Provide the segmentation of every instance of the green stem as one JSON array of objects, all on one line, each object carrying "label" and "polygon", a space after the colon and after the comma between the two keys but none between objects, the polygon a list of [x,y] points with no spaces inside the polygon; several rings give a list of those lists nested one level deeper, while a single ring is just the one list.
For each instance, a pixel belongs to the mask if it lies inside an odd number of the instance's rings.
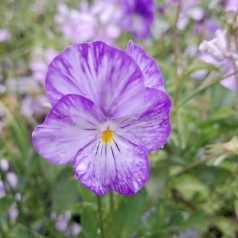
[{"label": "green stem", "polygon": [[112,191],[111,190],[109,194],[110,198],[110,211],[111,223],[110,221],[111,225],[111,232],[112,236],[110,237],[114,238],[115,234],[114,227],[114,195]]},{"label": "green stem", "polygon": [[178,74],[179,62],[180,55],[179,57],[179,47],[178,34],[178,30],[177,26],[181,9],[182,1],[183,0],[179,0],[178,3],[177,11],[176,16],[175,22],[173,30],[174,46],[174,53],[175,71],[177,77],[176,80],[176,87],[173,104],[175,108],[176,108],[179,96],[181,84],[181,78]]},{"label": "green stem", "polygon": [[99,225],[101,238],[105,238],[104,233],[104,224],[103,219],[102,204],[102,197],[98,195],[97,194],[97,199],[98,215]]},{"label": "green stem", "polygon": [[203,84],[195,90],[189,95],[184,98],[179,104],[178,107],[180,107],[190,99],[194,97],[203,91],[204,91],[214,85],[218,83],[222,80],[227,78],[238,73],[238,71],[236,71],[226,76],[221,78],[219,77],[216,79],[210,81],[209,83]]}]

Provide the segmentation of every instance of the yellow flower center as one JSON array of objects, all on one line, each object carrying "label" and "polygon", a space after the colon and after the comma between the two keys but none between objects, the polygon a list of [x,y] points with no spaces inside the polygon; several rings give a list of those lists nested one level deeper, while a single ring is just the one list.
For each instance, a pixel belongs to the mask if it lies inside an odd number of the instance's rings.
[{"label": "yellow flower center", "polygon": [[104,142],[110,142],[112,140],[113,136],[113,132],[110,130],[108,129],[102,132],[101,140]]}]

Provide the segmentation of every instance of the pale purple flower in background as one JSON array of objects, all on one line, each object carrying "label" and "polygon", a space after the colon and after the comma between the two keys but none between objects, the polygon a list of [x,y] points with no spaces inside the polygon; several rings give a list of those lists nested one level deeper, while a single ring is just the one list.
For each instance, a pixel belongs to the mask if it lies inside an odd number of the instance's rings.
[{"label": "pale purple flower in background", "polygon": [[12,172],[8,172],[6,175],[7,183],[11,186],[9,187],[15,188],[17,185],[18,178],[16,174],[17,173]]},{"label": "pale purple flower in background", "polygon": [[6,195],[4,185],[2,181],[0,179],[0,198],[4,197]]},{"label": "pale purple flower in background", "polygon": [[56,229],[62,232],[66,232],[68,227],[69,222],[71,218],[71,214],[70,212],[66,212],[57,217],[57,219],[55,225]]},{"label": "pale purple flower in background", "polygon": [[16,206],[12,206],[9,210],[8,212],[9,216],[11,222],[15,222],[15,221],[17,218],[19,214],[19,211],[17,207]]},{"label": "pale purple flower in background", "polygon": [[72,217],[71,213],[67,211],[68,212],[66,212],[62,214],[57,217],[55,213],[52,213],[51,218],[51,219],[56,220],[55,227],[58,231],[63,232],[66,236],[67,237],[71,237],[79,234],[81,230],[81,226],[77,222],[71,221]]},{"label": "pale purple flower in background", "polygon": [[181,8],[179,16],[177,25],[178,29],[182,30],[186,28],[187,24],[188,24],[190,19],[193,19],[194,21],[198,21],[202,20],[205,15],[205,11],[204,10],[200,5],[200,0],[190,0],[188,1],[182,1],[181,6]]},{"label": "pale purple flower in background", "polygon": [[[233,73],[237,71],[238,65],[238,53],[236,50],[236,44],[238,44],[237,38],[236,41],[234,41],[228,39],[227,32],[219,29],[215,33],[215,38],[209,41],[204,41],[200,44],[199,48],[203,53],[200,57],[200,59],[206,62],[214,65],[220,68],[221,72],[226,76]],[[231,90],[237,90],[237,75],[233,75],[221,81],[221,84],[225,87]]]},{"label": "pale purple flower in background", "polygon": [[101,195],[111,190],[126,195],[133,194],[140,190],[148,179],[149,171],[149,164],[147,153],[156,150],[165,144],[170,134],[171,129],[169,119],[169,114],[171,102],[164,90],[164,82],[159,68],[155,60],[146,54],[143,48],[129,41],[126,52],[108,45],[103,42],[96,42],[72,45],[59,54],[50,64],[46,79],[46,93],[51,104],[52,108],[43,124],[36,127],[33,133],[33,144],[38,153],[51,163],[60,164],[73,163],[74,171],[79,181],[87,188]]},{"label": "pale purple flower in background", "polygon": [[177,238],[197,238],[201,237],[199,235],[199,233],[197,229],[186,229],[188,230],[181,231],[178,236],[175,237]]},{"label": "pale purple flower in background", "polygon": [[[191,0],[187,1],[181,1],[181,5],[179,17],[178,16],[177,28],[181,30],[184,30],[188,24],[191,18],[192,19],[195,21],[200,21],[204,18],[205,14],[205,10],[200,6],[201,1],[199,0]],[[165,0],[164,2],[164,6],[167,8],[172,7],[178,7],[179,1],[180,0]]]},{"label": "pale purple flower in background", "polygon": [[74,9],[69,9],[65,4],[61,3],[58,6],[58,12],[56,16],[55,17],[55,22],[59,24],[64,35],[66,39],[67,39],[73,42],[83,42],[91,40],[94,37],[97,24],[97,22],[95,18],[91,13],[88,6],[82,7],[81,11]]},{"label": "pale purple flower in background", "polygon": [[67,236],[69,237],[78,235],[81,231],[81,225],[76,222],[72,222],[74,223],[70,225],[66,233]]},{"label": "pale purple flower in background", "polygon": [[32,56],[32,62],[30,65],[30,70],[31,68],[33,78],[37,81],[44,85],[44,82],[47,70],[49,64],[54,58],[58,53],[55,49],[47,49],[37,48],[33,51]]},{"label": "pale purple flower in background", "polygon": [[95,40],[103,40],[107,42],[112,42],[121,34],[120,28],[118,25],[118,21],[119,13],[115,4],[111,1],[96,1],[92,6],[88,6],[87,2],[83,2],[80,10],[73,9],[69,9],[65,4],[59,4],[58,9],[58,13],[55,18],[56,23],[60,25],[65,38],[75,43],[79,43],[84,42]]},{"label": "pale purple flower in background", "polygon": [[238,1],[236,0],[223,0],[222,3],[223,7],[224,5],[224,10],[227,11],[237,11],[238,9]]},{"label": "pale purple flower in background", "polygon": [[1,28],[0,31],[0,43],[3,42],[5,42],[11,40],[12,36],[11,32],[6,28]]},{"label": "pale purple flower in background", "polygon": [[150,32],[151,26],[154,20],[154,1],[152,0],[117,0],[120,2],[122,10],[122,17],[121,15],[120,23],[122,27],[125,31],[131,31],[133,35],[136,39],[142,39],[147,37],[150,36]]},{"label": "pale purple flower in background", "polygon": [[12,189],[16,188],[18,180],[18,178],[15,172],[9,171],[9,168],[10,166],[8,161],[4,159],[0,160],[0,170],[4,172],[6,179],[5,181],[2,181],[0,177],[0,198],[5,196],[8,189]]},{"label": "pale purple flower in background", "polygon": [[7,171],[9,168],[9,162],[7,160],[3,159],[1,159],[0,162],[0,169],[3,171]]},{"label": "pale purple flower in background", "polygon": [[214,34],[219,28],[219,24],[214,20],[208,17],[205,17],[201,20],[196,22],[194,27],[194,31],[198,34],[202,33],[208,36],[214,35]]},{"label": "pale purple flower in background", "polygon": [[24,116],[29,117],[40,115],[41,115],[45,112],[46,108],[47,103],[48,105],[48,100],[46,96],[41,94],[36,96],[32,95],[26,95],[22,101],[21,110],[21,112]]}]

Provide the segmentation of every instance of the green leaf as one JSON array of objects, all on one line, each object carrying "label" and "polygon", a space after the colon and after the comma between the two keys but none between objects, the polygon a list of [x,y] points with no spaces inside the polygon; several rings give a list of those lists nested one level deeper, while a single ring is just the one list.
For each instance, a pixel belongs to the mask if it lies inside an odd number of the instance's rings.
[{"label": "green leaf", "polygon": [[13,200],[11,196],[6,196],[0,199],[0,214],[8,211],[11,206],[13,202]]},{"label": "green leaf", "polygon": [[225,168],[220,167],[206,166],[202,166],[204,167],[200,167],[193,171],[193,174],[201,180],[202,182],[208,186],[216,186],[214,185],[220,186],[224,184],[231,176],[231,174],[229,170]]},{"label": "green leaf", "polygon": [[92,207],[84,207],[82,214],[82,227],[83,233],[84,233],[86,238],[95,238],[99,237],[99,235],[97,231],[98,230],[97,221],[97,215],[96,210],[91,208]]},{"label": "green leaf", "polygon": [[116,224],[115,224],[117,236],[116,237],[126,238],[127,237],[140,225],[141,217],[145,211],[147,198],[147,194],[144,188],[141,191],[136,194],[132,196],[126,196],[121,199],[119,206],[115,214],[115,220]]},{"label": "green leaf", "polygon": [[187,220],[183,223],[183,227],[190,228],[197,226],[197,225],[202,223],[205,219],[207,215],[203,210],[200,210],[196,211],[190,214],[190,215]]},{"label": "green leaf", "polygon": [[79,193],[77,187],[77,183],[76,179],[73,178],[73,175],[71,169],[67,168],[66,167],[59,175],[56,179],[55,184],[51,193],[52,198],[54,207],[57,212],[60,213],[64,211],[69,210],[73,204],[79,202]]},{"label": "green leaf", "polygon": [[216,68],[214,65],[206,63],[207,62],[201,61],[196,61],[190,65],[189,64],[185,72],[184,73],[184,74],[188,74],[188,75],[198,70],[202,70],[206,69],[210,71],[217,71],[219,70],[217,66]]},{"label": "green leaf", "polygon": [[189,175],[185,175],[180,177],[179,178],[178,176],[174,182],[174,187],[183,195],[185,199],[190,199],[188,200],[195,199],[195,196],[198,197],[197,195],[200,194],[200,196],[205,197],[207,197],[209,193],[209,191],[207,187],[201,181],[195,177]]}]

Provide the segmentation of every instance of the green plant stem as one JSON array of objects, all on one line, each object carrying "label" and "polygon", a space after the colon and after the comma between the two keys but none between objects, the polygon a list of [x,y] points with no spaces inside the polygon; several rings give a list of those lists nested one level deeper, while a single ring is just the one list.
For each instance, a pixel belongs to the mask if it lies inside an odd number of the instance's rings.
[{"label": "green plant stem", "polygon": [[178,34],[178,30],[177,26],[180,12],[181,10],[182,0],[179,0],[178,3],[177,11],[176,16],[175,22],[173,30],[174,46],[174,56],[175,68],[175,72],[177,76],[176,81],[176,87],[173,104],[175,108],[176,108],[179,96],[181,85],[181,78],[183,78],[178,75],[179,60],[180,56],[179,55],[179,47]]},{"label": "green plant stem", "polygon": [[114,195],[112,191],[109,192],[110,200],[110,213],[111,223],[110,221],[111,225],[111,235],[112,233],[111,237],[113,238],[115,237],[114,222]]},{"label": "green plant stem", "polygon": [[203,158],[199,160],[197,160],[195,161],[187,166],[186,166],[182,169],[176,173],[169,177],[169,179],[172,179],[181,175],[196,167],[201,165],[207,162],[208,160],[207,158]]},{"label": "green plant stem", "polygon": [[102,197],[98,195],[97,196],[97,200],[98,214],[99,226],[100,230],[100,234],[101,238],[105,238],[104,233],[104,224],[103,219],[102,204]]},{"label": "green plant stem", "polygon": [[190,94],[183,99],[178,105],[178,107],[180,107],[190,99],[194,97],[203,91],[214,85],[218,83],[222,80],[227,78],[233,75],[238,73],[238,71],[236,71],[224,77],[213,80],[212,79],[209,83],[203,84],[195,90]]}]

